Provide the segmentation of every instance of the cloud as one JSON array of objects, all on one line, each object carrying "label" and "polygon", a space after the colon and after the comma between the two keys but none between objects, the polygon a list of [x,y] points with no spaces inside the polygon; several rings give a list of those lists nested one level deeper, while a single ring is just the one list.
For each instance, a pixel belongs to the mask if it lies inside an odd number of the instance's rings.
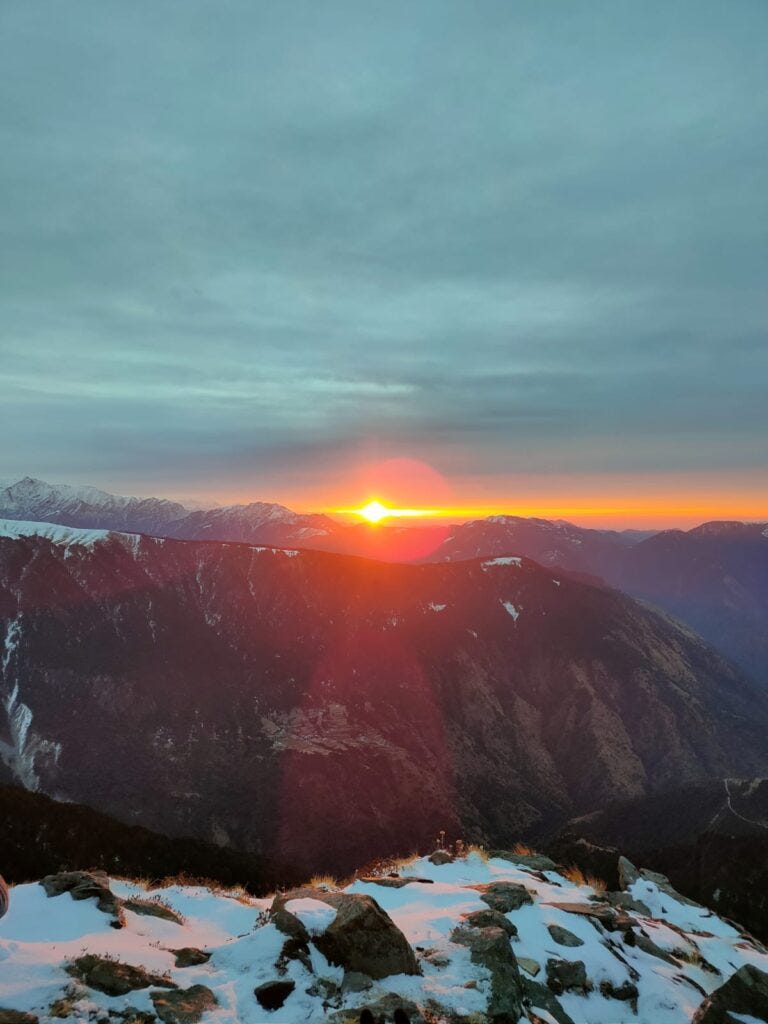
[{"label": "cloud", "polygon": [[768,417],[765,288],[768,70],[763,56],[768,10],[757,1],[726,9],[716,3],[545,5],[534,3],[253,4],[235,1],[154,3],[11,1],[2,8],[0,217],[4,234],[0,270],[0,428],[15,439],[0,458],[0,476],[53,470],[104,483],[126,474],[193,487],[214,471],[222,485],[256,464],[266,487],[337,468],[363,450],[428,457],[449,472],[481,472],[491,481],[512,473],[678,471],[762,466]]}]

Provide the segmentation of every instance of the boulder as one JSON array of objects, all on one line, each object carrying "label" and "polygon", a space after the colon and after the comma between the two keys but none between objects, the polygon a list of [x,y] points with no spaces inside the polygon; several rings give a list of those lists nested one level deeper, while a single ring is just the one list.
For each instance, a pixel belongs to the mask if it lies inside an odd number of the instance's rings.
[{"label": "boulder", "polygon": [[210,960],[211,954],[199,949],[195,947],[181,947],[183,948],[169,950],[175,955],[175,966],[178,968],[184,968],[204,964]]},{"label": "boulder", "polygon": [[650,909],[645,903],[633,897],[626,891],[618,892],[607,892],[603,894],[603,899],[615,908],[633,912],[640,915],[648,917],[652,916]]},{"label": "boulder", "polygon": [[444,850],[436,850],[428,858],[431,863],[438,866],[453,862],[454,858],[453,855]]},{"label": "boulder", "polygon": [[10,900],[10,895],[9,888],[1,874],[0,876],[0,918],[2,918],[8,911]]},{"label": "boulder", "polygon": [[526,971],[531,977],[535,977],[541,972],[541,965],[534,959],[522,956],[516,956],[519,967]]},{"label": "boulder", "polygon": [[745,965],[738,970],[722,985],[711,993],[699,1007],[692,1019],[692,1024],[732,1024],[735,1018],[730,1014],[736,1014],[761,1020],[768,1020],[768,974],[752,965]]},{"label": "boulder", "polygon": [[489,908],[476,911],[463,915],[463,920],[466,925],[477,928],[492,927],[498,927],[505,931],[510,938],[517,936],[518,930],[516,926],[501,912]]},{"label": "boulder", "polygon": [[512,950],[509,937],[504,929],[494,926],[479,928],[461,926],[452,932],[451,941],[469,948],[472,962],[485,968],[491,973],[491,993],[487,1010],[488,1020],[496,1024],[516,1024],[523,1012],[523,985],[515,956]]},{"label": "boulder", "polygon": [[151,991],[150,995],[156,1014],[164,1024],[196,1024],[205,1012],[212,1009],[218,1004],[213,992],[206,986],[197,984],[187,989],[165,992]]},{"label": "boulder", "polygon": [[267,1011],[275,1011],[281,1008],[295,989],[295,982],[290,980],[275,980],[263,984],[254,989],[254,994],[260,1006]]},{"label": "boulder", "polygon": [[73,871],[47,875],[40,882],[49,898],[69,892],[74,900],[96,899],[98,909],[111,916],[115,927],[122,927],[124,922],[121,901],[110,889],[108,876],[102,871]]},{"label": "boulder", "polygon": [[360,877],[358,881],[368,884],[375,884],[383,887],[396,888],[400,888],[412,883],[427,884],[434,884],[434,880],[412,876],[368,876],[366,877]]},{"label": "boulder", "polygon": [[528,1006],[545,1010],[560,1024],[574,1024],[573,1020],[565,1011],[558,1000],[546,985],[529,978],[523,978],[523,983],[526,1001]]},{"label": "boulder", "polygon": [[592,987],[588,980],[584,961],[572,961],[561,959],[548,959],[546,966],[547,985],[557,996],[566,991],[577,991],[586,995]]},{"label": "boulder", "polygon": [[551,937],[557,944],[568,947],[577,947],[583,945],[584,941],[569,930],[556,924],[549,924],[547,928]]},{"label": "boulder", "polygon": [[66,968],[67,972],[87,986],[110,996],[119,996],[154,985],[172,989],[177,988],[176,984],[167,978],[150,972],[142,967],[138,967],[115,960],[93,954],[86,954],[69,963]]},{"label": "boulder", "polygon": [[323,933],[312,937],[312,941],[331,963],[350,971],[356,971],[377,979],[396,974],[419,974],[414,951],[392,920],[373,898],[367,895],[303,888],[278,894],[273,901],[270,916],[276,926],[291,936],[304,935],[307,942],[310,938],[299,919],[286,909],[286,904],[295,899],[307,897],[321,901],[336,909],[336,916]]},{"label": "boulder", "polygon": [[618,859],[618,863],[619,885],[622,890],[626,890],[640,878],[640,871],[624,856],[620,855]]},{"label": "boulder", "polygon": [[623,911],[618,911],[606,903],[587,903],[549,902],[548,905],[572,914],[586,916],[597,921],[608,931],[624,930],[632,927],[636,922]]},{"label": "boulder", "polygon": [[323,934],[315,937],[313,942],[331,963],[352,971],[358,971],[376,979],[398,974],[418,974],[418,969],[415,954],[405,937],[382,908],[369,896],[357,894],[331,894],[337,911],[336,917]]},{"label": "boulder", "polygon": [[496,849],[489,851],[489,858],[501,859],[516,865],[538,871],[559,871],[560,867],[555,861],[545,855],[537,854],[517,854],[512,851]]},{"label": "boulder", "polygon": [[158,898],[149,898],[129,897],[123,901],[123,907],[137,914],[145,916],[152,916],[180,925],[184,924],[184,918]]},{"label": "boulder", "polygon": [[504,914],[518,909],[522,906],[533,903],[531,895],[527,889],[522,884],[506,881],[499,881],[476,887],[481,891],[480,899],[493,909]]},{"label": "boulder", "polygon": [[600,993],[606,998],[610,998],[621,1001],[627,1001],[631,1003],[633,1009],[636,1010],[638,996],[639,994],[637,986],[632,981],[626,981],[617,986],[608,980],[603,980],[600,984],[599,989]]}]

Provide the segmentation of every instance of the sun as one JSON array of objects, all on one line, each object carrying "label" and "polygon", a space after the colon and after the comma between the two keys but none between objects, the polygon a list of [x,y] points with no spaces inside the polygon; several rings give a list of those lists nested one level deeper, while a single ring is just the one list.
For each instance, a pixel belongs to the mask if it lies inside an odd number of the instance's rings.
[{"label": "sun", "polygon": [[379,501],[373,500],[363,507],[357,510],[358,514],[371,523],[377,523],[391,514],[392,510],[388,509]]}]

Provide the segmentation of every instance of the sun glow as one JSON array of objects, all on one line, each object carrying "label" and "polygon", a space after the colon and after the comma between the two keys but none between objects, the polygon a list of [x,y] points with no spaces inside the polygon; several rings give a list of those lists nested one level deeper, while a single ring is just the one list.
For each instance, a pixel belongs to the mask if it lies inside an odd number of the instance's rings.
[{"label": "sun glow", "polygon": [[373,525],[387,518],[420,517],[432,517],[441,515],[440,510],[432,509],[409,509],[393,508],[386,506],[377,500],[372,500],[365,506],[355,509],[340,509],[336,511],[340,513],[358,515]]}]

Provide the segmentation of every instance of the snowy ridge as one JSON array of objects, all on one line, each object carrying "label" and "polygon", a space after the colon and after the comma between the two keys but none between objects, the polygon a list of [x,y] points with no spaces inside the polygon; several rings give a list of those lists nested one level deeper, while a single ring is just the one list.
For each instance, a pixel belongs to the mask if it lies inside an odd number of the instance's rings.
[{"label": "snowy ridge", "polygon": [[[372,897],[399,929],[417,956],[419,973],[366,978],[355,972],[353,984],[345,984],[345,967],[330,963],[314,943],[335,922],[336,910],[321,900],[327,889],[287,901],[286,908],[303,922],[309,936],[306,955],[285,957],[287,935],[269,915],[272,901],[198,887],[173,886],[149,892],[136,882],[111,881],[111,892],[121,900],[158,898],[179,917],[176,921],[134,912],[125,904],[125,927],[115,929],[93,899],[75,902],[68,893],[48,898],[40,883],[12,887],[9,915],[0,922],[0,1006],[50,1019],[50,1007],[70,992],[71,1016],[78,1020],[117,1018],[130,1006],[143,1013],[154,1013],[152,996],[163,996],[154,983],[111,997],[86,984],[73,985],[65,966],[87,952],[162,975],[182,989],[205,985],[211,996],[202,1024],[260,1024],[269,1019],[285,1024],[358,1021],[361,1009],[385,998],[407,1007],[414,1020],[479,1022],[486,1020],[498,977],[470,952],[465,935],[489,927],[466,922],[467,914],[491,914],[488,886],[505,886],[524,898],[505,914],[514,988],[523,995],[522,1021],[568,1019],[576,1024],[687,1024],[706,997],[746,965],[768,972],[768,953],[759,943],[704,908],[673,892],[662,876],[640,877],[621,896],[629,909],[621,909],[587,885],[572,882],[544,858],[533,858],[544,870],[537,870],[512,854],[486,859],[474,853],[437,866],[424,857],[403,865],[403,878],[358,879],[339,892]],[[254,997],[255,988],[281,982],[286,993],[280,1011],[267,1014]],[[580,966],[583,984],[551,985],[561,964]],[[191,966],[178,966],[173,950],[205,951]]]},{"label": "snowy ridge", "polygon": [[90,547],[110,537],[111,531],[106,530],[75,528],[47,522],[35,522],[0,519],[0,537],[15,539],[33,536],[41,536],[57,544]]}]

